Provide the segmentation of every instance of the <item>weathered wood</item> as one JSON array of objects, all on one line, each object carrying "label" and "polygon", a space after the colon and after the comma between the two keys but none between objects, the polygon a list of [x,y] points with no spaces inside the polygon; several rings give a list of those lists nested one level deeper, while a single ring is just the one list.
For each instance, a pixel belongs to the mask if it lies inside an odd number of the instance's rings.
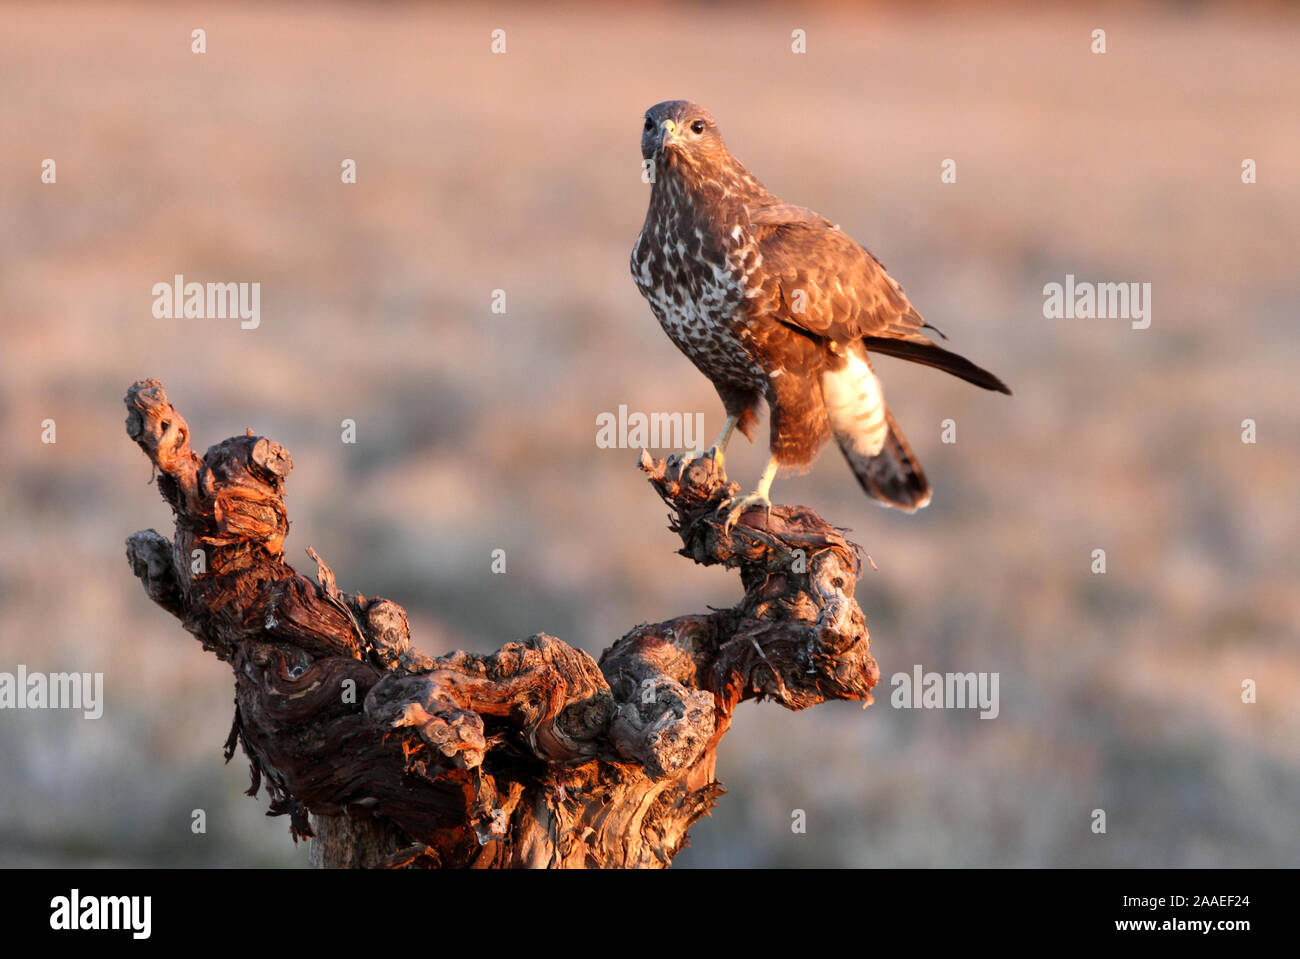
[{"label": "weathered wood", "polygon": [[127,559],[149,596],[234,670],[237,705],[226,758],[240,745],[250,760],[253,796],[265,784],[273,813],[289,815],[294,838],[316,836],[313,863],[321,866],[454,867],[666,866],[686,843],[688,830],[724,792],[715,777],[716,751],[739,701],[769,698],[796,711],[832,699],[869,701],[878,675],[862,613],[852,595],[860,568],[858,548],[807,508],[782,506],[748,513],[726,533],[716,508],[735,487],[708,457],[682,466],[643,455],[641,467],[672,512],[671,527],[695,563],[738,568],[746,594],[736,607],[637,627],[604,651],[599,664],[583,651],[540,633],[484,656],[458,651],[434,658],[411,646],[405,611],[390,600],[340,592],[327,565],[309,548],[318,572],[314,583],[284,563],[283,546],[289,525],[283,490],[293,461],[275,441],[250,435],[228,439],[199,456],[189,447],[189,428],[155,379],[135,383],[126,394],[127,430],[158,470],[158,488],[176,515],[171,541],[150,529],[127,538]]}]

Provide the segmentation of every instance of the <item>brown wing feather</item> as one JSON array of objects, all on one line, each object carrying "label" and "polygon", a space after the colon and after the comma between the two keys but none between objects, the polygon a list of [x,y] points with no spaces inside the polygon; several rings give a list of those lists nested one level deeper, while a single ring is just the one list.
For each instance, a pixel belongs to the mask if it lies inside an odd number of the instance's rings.
[{"label": "brown wing feather", "polygon": [[798,224],[818,227],[833,228],[833,224],[823,216],[807,208],[783,202],[774,197],[768,196],[752,203],[746,204],[745,208],[751,224],[757,226],[775,226]]},{"label": "brown wing feather", "polygon": [[773,200],[747,208],[751,223],[757,226],[764,279],[751,308],[798,332],[846,345],[861,339],[869,351],[885,353],[940,369],[987,389],[1010,394],[1009,389],[999,378],[962,357],[932,343],[922,331],[928,329],[947,339],[941,331],[927,323],[908,301],[900,285],[887,274],[882,264],[851,238],[813,212]]},{"label": "brown wing feather", "polygon": [[758,243],[765,277],[755,306],[786,323],[816,336],[847,343],[865,336],[906,336],[918,334],[927,324],[877,259],[841,231],[809,211],[782,204],[762,207],[757,220],[751,211],[751,222],[760,227]]}]

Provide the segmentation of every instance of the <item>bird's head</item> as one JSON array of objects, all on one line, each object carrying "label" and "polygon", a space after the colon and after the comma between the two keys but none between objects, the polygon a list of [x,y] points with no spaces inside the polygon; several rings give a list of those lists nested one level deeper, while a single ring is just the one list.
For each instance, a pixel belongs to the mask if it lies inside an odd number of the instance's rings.
[{"label": "bird's head", "polygon": [[673,100],[659,103],[649,108],[644,114],[641,147],[643,159],[654,161],[656,168],[674,168],[680,164],[692,169],[699,169],[724,163],[729,156],[714,119],[707,110],[689,101]]}]

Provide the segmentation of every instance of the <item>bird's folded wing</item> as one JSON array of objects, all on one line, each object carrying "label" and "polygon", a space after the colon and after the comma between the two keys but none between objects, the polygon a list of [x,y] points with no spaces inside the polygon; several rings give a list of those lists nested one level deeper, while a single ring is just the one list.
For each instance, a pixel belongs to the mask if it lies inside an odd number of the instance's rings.
[{"label": "bird's folded wing", "polygon": [[[927,323],[908,301],[901,287],[886,272],[882,264],[847,235],[810,211],[803,211],[818,221],[788,217],[778,223],[750,222],[775,228],[760,232],[759,249],[763,258],[756,277],[761,290],[754,305],[787,325],[845,344],[864,336],[889,337],[918,337]],[[779,211],[803,209],[779,205],[765,208],[764,217],[777,218]]]},{"label": "bird's folded wing", "polygon": [[765,198],[746,205],[746,212],[753,226],[778,226],[794,224],[832,228],[833,224],[824,217],[807,208],[785,203],[774,198]]}]

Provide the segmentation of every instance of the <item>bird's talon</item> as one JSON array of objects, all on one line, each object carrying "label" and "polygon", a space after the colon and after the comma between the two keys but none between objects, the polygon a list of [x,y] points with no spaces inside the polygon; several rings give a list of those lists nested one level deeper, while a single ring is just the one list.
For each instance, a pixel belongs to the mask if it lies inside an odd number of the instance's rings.
[{"label": "bird's talon", "polygon": [[735,527],[740,517],[748,510],[756,506],[764,509],[769,521],[772,505],[769,499],[761,493],[755,492],[742,497],[734,497],[723,502],[719,507],[719,512],[726,510],[727,512],[723,525],[724,534],[730,533],[731,529]]},{"label": "bird's talon", "polygon": [[680,466],[679,475],[683,474],[696,461],[708,458],[712,460],[714,469],[720,469],[723,462],[723,453],[716,444],[706,450],[685,451],[671,454],[666,462],[668,466]]},{"label": "bird's talon", "polygon": [[695,459],[703,455],[703,451],[681,451],[670,454],[667,459],[666,465],[670,467],[675,467],[680,464],[682,471]]}]

